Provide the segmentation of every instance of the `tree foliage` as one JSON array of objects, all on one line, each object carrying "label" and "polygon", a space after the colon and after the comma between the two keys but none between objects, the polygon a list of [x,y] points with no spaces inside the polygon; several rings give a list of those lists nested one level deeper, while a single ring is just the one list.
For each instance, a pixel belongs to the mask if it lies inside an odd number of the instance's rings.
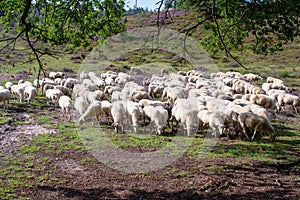
[{"label": "tree foliage", "polygon": [[[219,50],[225,50],[227,55],[233,57],[230,52],[231,49],[236,49],[243,52],[246,49],[251,49],[254,53],[266,55],[280,49],[284,43],[292,41],[300,35],[299,19],[300,15],[300,1],[294,0],[176,0],[172,0],[174,5],[178,8],[193,9],[199,13],[194,25],[186,29],[187,33],[201,25],[211,32],[204,38],[203,42],[211,52],[216,52]],[[245,40],[251,38],[252,42],[245,43]]]},{"label": "tree foliage", "polygon": [[0,1],[0,10],[2,14],[0,21],[4,26],[4,33],[11,33],[9,37],[2,38],[0,41],[7,43],[2,49],[9,47],[13,50],[16,43],[20,40],[25,40],[38,61],[41,69],[43,67],[40,61],[40,57],[46,54],[53,54],[46,50],[39,49],[37,45],[37,40],[54,46],[71,44],[74,47],[82,46],[87,48],[94,36],[104,39],[121,31],[125,28],[121,20],[124,12],[124,0],[38,0],[21,0],[17,1],[13,0]]}]

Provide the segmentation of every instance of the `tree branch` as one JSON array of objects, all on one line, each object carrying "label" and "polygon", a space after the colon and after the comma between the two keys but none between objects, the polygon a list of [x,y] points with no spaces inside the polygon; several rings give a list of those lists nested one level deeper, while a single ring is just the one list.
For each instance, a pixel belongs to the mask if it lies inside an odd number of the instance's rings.
[{"label": "tree branch", "polygon": [[224,47],[224,49],[226,53],[226,55],[228,55],[243,68],[247,70],[249,69],[247,68],[243,65],[241,61],[240,61],[232,55],[230,51],[227,48],[227,46],[224,41],[220,30],[219,24],[217,20],[215,12],[216,6],[216,0],[213,1],[212,15],[215,23],[217,27],[217,32],[223,47]]}]

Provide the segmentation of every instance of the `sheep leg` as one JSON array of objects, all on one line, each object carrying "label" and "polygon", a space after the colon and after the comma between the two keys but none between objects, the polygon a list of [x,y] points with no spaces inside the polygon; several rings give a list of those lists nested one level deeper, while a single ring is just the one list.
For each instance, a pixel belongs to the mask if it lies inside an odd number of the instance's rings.
[{"label": "sheep leg", "polygon": [[243,131],[243,132],[246,137],[248,141],[249,139],[249,137],[246,132],[246,128],[244,124],[241,124]]},{"label": "sheep leg", "polygon": [[294,111],[295,109],[295,113],[297,116],[297,109],[295,105],[293,105]]},{"label": "sheep leg", "polygon": [[251,141],[253,141],[255,137],[257,130],[259,126],[259,125],[260,124],[256,125],[254,130],[253,135],[251,139]]}]

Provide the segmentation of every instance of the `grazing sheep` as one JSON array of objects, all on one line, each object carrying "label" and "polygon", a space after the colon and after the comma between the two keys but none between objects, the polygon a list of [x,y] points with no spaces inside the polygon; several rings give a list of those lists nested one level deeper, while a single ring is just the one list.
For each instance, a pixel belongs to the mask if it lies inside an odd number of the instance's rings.
[{"label": "grazing sheep", "polygon": [[118,133],[120,129],[122,134],[123,132],[124,134],[124,129],[123,125],[124,117],[126,113],[126,110],[124,105],[122,101],[116,101],[112,103],[112,107],[111,112],[114,122],[113,125],[115,128],[115,132]]},{"label": "grazing sheep", "polygon": [[155,106],[157,107],[149,106],[145,106],[143,109],[145,113],[145,115],[151,119],[151,122],[152,124],[153,122],[157,129],[157,134],[160,135],[163,133],[168,119],[168,111],[161,106]]},{"label": "grazing sheep", "polygon": [[270,134],[270,140],[272,143],[275,139],[275,133],[274,129],[271,124],[269,120],[265,117],[257,115],[251,112],[247,112],[245,113],[241,113],[238,117],[239,124],[241,125],[242,129],[243,132],[248,140],[249,140],[249,137],[247,133],[247,128],[249,128],[251,133],[254,128],[254,131],[251,140],[252,140],[252,142],[255,137],[257,131],[260,131],[265,132]]},{"label": "grazing sheep", "polygon": [[66,114],[67,115],[68,115],[67,121],[70,121],[71,117],[72,102],[70,97],[65,95],[64,95],[60,97],[58,103],[62,111],[63,115],[64,118]]},{"label": "grazing sheep", "polygon": [[283,81],[277,78],[271,77],[267,77],[267,83],[272,83],[281,84],[285,83]]},{"label": "grazing sheep", "polygon": [[213,131],[213,135],[216,137],[220,137],[218,136],[222,135],[224,127],[225,127],[225,116],[221,114],[215,112],[211,112],[209,115],[208,123],[210,127],[211,127]]},{"label": "grazing sheep", "polygon": [[34,99],[37,95],[37,91],[36,88],[30,85],[31,86],[26,86],[24,92],[25,97],[27,102],[28,103]]},{"label": "grazing sheep", "polygon": [[79,79],[82,83],[84,79],[89,79],[90,78],[88,74],[89,73],[87,73],[84,71],[82,71],[79,76]]},{"label": "grazing sheep", "polygon": [[259,95],[251,95],[250,98],[250,102],[251,102],[258,105],[262,106],[264,108],[268,108],[274,110],[278,109],[278,106],[276,101],[275,98],[265,95],[261,94],[257,94]]},{"label": "grazing sheep", "polygon": [[96,117],[99,123],[100,121],[100,117],[102,114],[103,113],[102,108],[101,102],[96,100],[97,101],[92,102],[88,107],[86,111],[79,119],[79,123],[81,123],[91,118],[92,118]]},{"label": "grazing sheep", "polygon": [[108,95],[104,93],[104,92],[100,90],[96,90],[95,92],[94,90],[95,95],[99,97],[100,100],[109,100]]},{"label": "grazing sheep", "polygon": [[62,72],[50,72],[49,74],[49,78],[53,79],[60,78],[64,78],[65,76],[66,75]]},{"label": "grazing sheep", "polygon": [[46,91],[46,98],[56,104],[61,96],[63,96],[63,94],[60,90],[56,89],[49,89],[47,90]]},{"label": "grazing sheep", "polygon": [[89,105],[87,101],[86,101],[84,97],[77,97],[75,101],[74,106],[75,110],[77,110],[81,116],[82,115],[86,112],[86,111]]},{"label": "grazing sheep", "polygon": [[127,102],[126,103],[126,113],[129,125],[132,123],[132,126],[135,133],[137,132],[138,122],[140,119],[144,119],[143,118],[144,113],[143,110],[139,105],[140,104],[133,102],[129,101]]},{"label": "grazing sheep", "polygon": [[147,99],[151,100],[152,98],[147,92],[143,91],[137,91],[133,93],[132,98],[134,100],[137,102],[142,99]]},{"label": "grazing sheep", "polygon": [[10,91],[7,89],[0,89],[0,102],[3,102],[4,105],[5,103],[9,104],[10,95]]},{"label": "grazing sheep", "polygon": [[200,127],[203,128],[208,125],[212,128],[214,137],[217,137],[223,133],[223,130],[225,126],[225,116],[215,112],[212,112],[208,110],[200,110],[197,115],[197,116],[200,120]]},{"label": "grazing sheep", "polygon": [[13,84],[12,82],[7,82],[6,81],[5,86],[10,92],[11,90],[11,86],[12,88]]},{"label": "grazing sheep", "polygon": [[168,102],[156,101],[151,100],[147,99],[142,99],[138,102],[139,104],[142,108],[146,106],[156,106],[161,105],[159,106],[164,106],[168,104]]},{"label": "grazing sheep", "polygon": [[[187,136],[190,136],[192,132],[197,132],[197,131],[199,127],[199,122],[200,124],[199,118],[197,116],[197,111],[195,110],[186,109],[182,107],[180,108],[177,107],[177,109],[182,109],[180,119],[180,121],[183,125],[186,132]],[[173,109],[172,112],[174,109],[173,107]],[[178,120],[177,118],[176,120]]]},{"label": "grazing sheep", "polygon": [[54,89],[58,89],[59,90],[65,95],[71,97],[72,95],[72,94],[69,88],[68,88],[64,86],[58,85],[54,87]]},{"label": "grazing sheep", "polygon": [[72,78],[67,78],[64,83],[63,86],[69,88],[69,89],[73,89],[75,85],[76,84],[80,84],[80,81],[78,79]]},{"label": "grazing sheep", "polygon": [[19,97],[19,102],[23,102],[24,101],[25,93],[24,95],[25,91],[25,85],[23,84],[17,84],[19,85],[15,85],[11,86],[11,93]]},{"label": "grazing sheep", "polygon": [[50,89],[54,89],[55,85],[51,84],[44,84],[42,87],[42,94],[45,95],[47,90]]},{"label": "grazing sheep", "polygon": [[166,68],[162,68],[160,72],[162,73],[160,74],[161,76],[168,75],[169,74],[169,70]]},{"label": "grazing sheep", "polygon": [[264,79],[260,76],[252,73],[246,73],[248,74],[244,74],[243,77],[245,79],[250,82],[255,81],[262,80]]},{"label": "grazing sheep", "polygon": [[300,98],[298,96],[290,94],[284,93],[282,93],[278,95],[278,98],[277,96],[279,106],[281,106],[281,109],[284,110],[284,106],[287,105],[291,105],[295,111],[296,115],[297,113],[297,107],[300,106]]},{"label": "grazing sheep", "polygon": [[142,69],[139,67],[132,67],[131,66],[130,71],[131,74],[140,75],[144,73]]},{"label": "grazing sheep", "polygon": [[105,100],[103,101],[101,101],[102,108],[103,112],[107,118],[108,122],[112,117],[111,112],[112,107],[112,103],[108,102],[110,101]]}]

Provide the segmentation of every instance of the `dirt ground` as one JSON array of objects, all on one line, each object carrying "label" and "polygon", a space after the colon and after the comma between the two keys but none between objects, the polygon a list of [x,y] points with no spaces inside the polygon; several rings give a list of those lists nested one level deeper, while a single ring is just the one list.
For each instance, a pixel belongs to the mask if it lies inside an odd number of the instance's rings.
[{"label": "dirt ground", "polygon": [[[19,188],[18,193],[26,194],[30,199],[125,199],[264,199],[288,199],[292,200],[300,199],[300,171],[294,168],[288,167],[281,169],[276,165],[269,165],[256,160],[250,163],[247,159],[230,157],[208,158],[197,160],[185,155],[185,154],[173,163],[157,171],[151,172],[131,174],[125,173],[111,168],[95,159],[89,162],[83,163],[81,161],[87,157],[94,157],[87,151],[65,150],[57,154],[53,154],[40,151],[38,157],[49,157],[52,162],[44,166],[43,170],[32,170],[35,178],[29,179],[28,182],[32,183],[33,187]],[[24,132],[30,143],[30,138],[40,132],[47,132],[53,134],[59,134],[58,130],[45,128],[41,125],[33,123],[29,125],[14,125],[13,121],[28,121],[33,120],[25,113],[19,113],[12,118],[8,123],[0,127],[0,131],[1,153],[14,155],[19,147],[19,139],[24,136]],[[44,184],[36,182],[36,178],[41,176],[47,172],[54,180],[63,180],[60,182],[48,182]],[[143,152],[144,150],[140,148],[132,149],[132,147],[127,149],[136,152]],[[231,141],[223,137],[220,141],[225,145]],[[52,120],[59,121],[59,117]]]}]

